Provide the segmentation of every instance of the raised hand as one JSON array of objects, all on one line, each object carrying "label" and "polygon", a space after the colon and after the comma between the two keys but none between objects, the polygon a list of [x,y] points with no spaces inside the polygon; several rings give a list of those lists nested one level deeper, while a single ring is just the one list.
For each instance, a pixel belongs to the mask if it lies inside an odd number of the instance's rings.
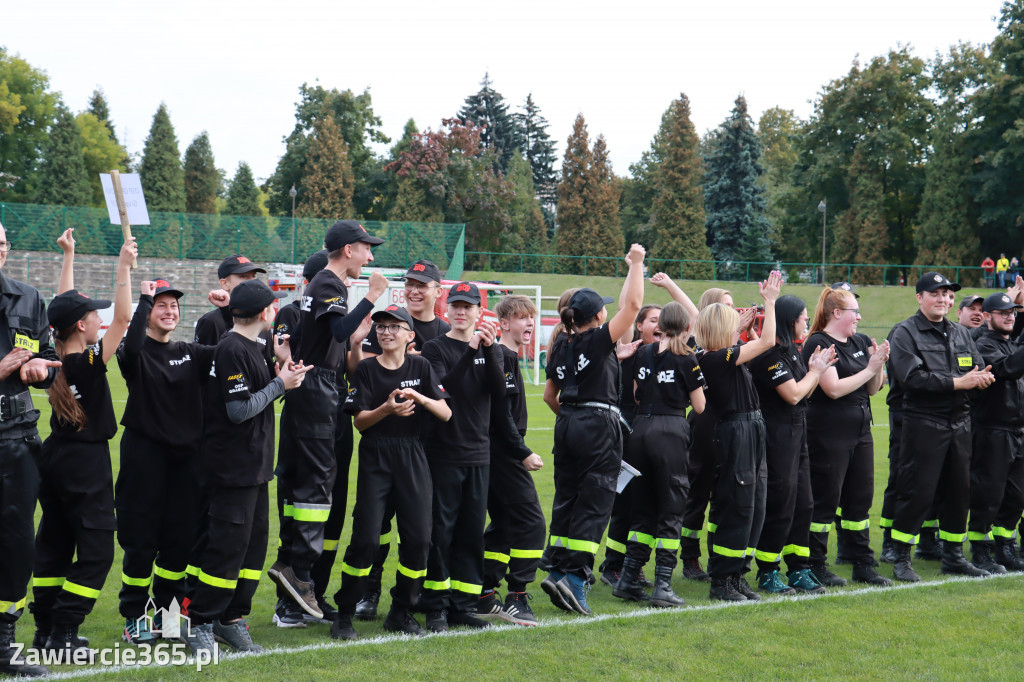
[{"label": "raised hand", "polygon": [[75,242],[73,235],[74,228],[67,228],[57,240],[57,244],[65,254],[69,253],[73,254],[75,250]]}]

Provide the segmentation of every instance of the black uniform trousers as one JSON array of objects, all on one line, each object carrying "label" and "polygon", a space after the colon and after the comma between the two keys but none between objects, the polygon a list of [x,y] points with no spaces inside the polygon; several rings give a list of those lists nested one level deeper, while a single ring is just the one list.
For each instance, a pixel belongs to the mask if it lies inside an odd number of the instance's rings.
[{"label": "black uniform trousers", "polygon": [[[1024,510],[1024,499],[1020,496],[1024,483],[1024,428],[1005,428],[973,424],[973,448],[970,471],[970,509],[968,531],[968,540],[993,547],[996,537],[1003,541],[1013,540],[1015,528]],[[1009,526],[996,522],[997,518],[1005,523],[1009,521]]]},{"label": "black uniform trousers", "polygon": [[34,516],[39,486],[39,475],[35,459],[41,450],[41,440],[33,429],[27,432],[7,433],[0,434],[0,558],[0,622],[10,623],[17,620],[25,606],[28,584],[32,575],[34,556]]},{"label": "black uniform trousers", "polygon": [[[601,572],[610,571],[620,571],[626,551],[626,546],[633,516],[632,507],[633,487],[627,486],[616,495],[613,504],[607,532],[605,557],[600,567]],[[623,429],[623,461],[636,466],[630,459],[629,446],[630,433]],[[635,415],[623,412],[623,416],[631,425],[635,419]]]},{"label": "black uniform trousers", "polygon": [[510,592],[524,592],[527,584],[533,582],[542,556],[546,538],[546,522],[531,474],[521,463],[492,447],[487,508],[490,520],[484,534],[484,591],[493,590],[504,578]]},{"label": "black uniform trousers", "polygon": [[889,467],[887,484],[883,494],[883,501],[880,520],[880,526],[887,529],[891,529],[895,512],[895,487],[900,458],[900,442],[903,424],[903,415],[901,410],[890,407],[889,414],[890,431],[889,436],[889,449],[888,453]]},{"label": "black uniform trousers", "polygon": [[301,385],[286,394],[280,421],[288,440],[279,439],[279,450],[285,450],[285,455],[279,455],[279,486],[283,486],[280,533],[282,548],[292,567],[300,571],[310,570],[323,552],[326,524],[332,508],[332,496],[338,469],[334,446],[339,395],[333,370],[316,368],[309,372]]},{"label": "black uniform trousers", "polygon": [[113,562],[115,521],[113,484],[108,442],[77,442],[51,436],[43,443],[38,461],[40,478],[39,499],[42,513],[36,538],[33,576],[33,602],[30,608],[38,620],[79,626],[91,611]]},{"label": "black uniform trousers", "polygon": [[916,544],[919,532],[928,515],[933,500],[939,499],[939,537],[943,540],[962,543],[965,539],[969,504],[971,437],[970,420],[965,417],[953,424],[916,415],[905,414],[900,449],[900,465],[897,478],[895,511],[891,535],[893,539],[903,543]]},{"label": "black uniform trousers", "polygon": [[352,518],[352,535],[341,566],[341,586],[334,596],[341,613],[352,614],[363,595],[379,545],[379,531],[382,519],[389,507],[389,500],[394,500],[397,507],[397,522],[402,539],[399,548],[399,563],[396,573],[396,583],[391,592],[393,605],[408,609],[417,605],[426,575],[431,536],[433,496],[431,471],[421,444],[417,438],[378,438],[360,440],[356,498]]},{"label": "black uniform trousers", "polygon": [[810,554],[809,536],[813,505],[807,437],[806,417],[803,412],[774,413],[765,419],[766,435],[767,488],[765,517],[755,554],[759,568],[767,571],[778,570],[784,556],[790,571],[807,568]]},{"label": "black uniform trousers", "polygon": [[189,590],[187,611],[193,625],[209,623],[218,620],[225,622],[243,617],[250,612],[253,596],[257,588],[266,556],[269,530],[269,507],[268,484],[264,483],[256,486],[230,487],[217,486],[209,488],[208,541],[200,563],[197,579]]},{"label": "black uniform trousers", "polygon": [[837,510],[841,508],[842,528],[847,537],[847,545],[855,562],[874,563],[874,557],[869,542],[869,512],[873,496],[874,455],[870,407],[866,401],[857,405],[836,404],[823,411],[813,411],[809,414],[808,437],[811,482],[814,504],[810,527],[810,558],[812,563],[823,563],[826,558],[829,532],[835,522]]},{"label": "black uniform trousers", "polygon": [[198,520],[198,478],[196,453],[165,444],[129,427],[124,428],[121,439],[119,471],[114,490],[117,516],[117,540],[123,551],[122,586],[119,596],[119,613],[126,618],[135,619],[146,613],[151,587],[155,608],[168,608],[174,599],[181,605],[184,598],[186,570]]},{"label": "black uniform trousers", "polygon": [[723,577],[744,572],[758,542],[765,514],[767,475],[765,440],[765,426],[760,411],[730,414],[720,419],[715,428],[714,446],[717,454],[716,465],[716,485],[712,495],[709,522],[715,529],[709,552],[708,573],[713,577]]},{"label": "black uniform trousers", "polygon": [[592,578],[593,563],[611,514],[622,457],[621,425],[616,413],[603,408],[563,404],[556,420],[553,447],[555,488],[549,533],[550,560],[554,572],[575,575],[588,581]]},{"label": "black uniform trousers", "polygon": [[675,568],[680,547],[680,531],[689,485],[687,477],[687,446],[689,442],[689,427],[684,416],[680,415],[638,415],[633,422],[633,432],[629,438],[627,455],[631,464],[643,474],[630,481],[625,489],[632,489],[633,498],[631,527],[627,545],[627,557],[643,565],[647,562],[653,548],[657,566]]},{"label": "black uniform trousers", "polygon": [[[691,411],[688,420],[691,432],[691,442],[689,446],[687,471],[690,487],[682,522],[680,559],[698,559],[701,555],[700,540],[708,507],[715,484],[715,453],[713,444],[715,421],[714,415],[707,411],[701,414]],[[710,530],[707,542],[709,549],[712,541]]]}]

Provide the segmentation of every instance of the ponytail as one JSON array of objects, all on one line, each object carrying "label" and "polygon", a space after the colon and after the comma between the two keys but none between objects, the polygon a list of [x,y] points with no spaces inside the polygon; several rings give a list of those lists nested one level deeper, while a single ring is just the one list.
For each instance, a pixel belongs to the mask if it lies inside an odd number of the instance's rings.
[{"label": "ponytail", "polygon": [[[58,422],[75,427],[77,431],[82,431],[86,424],[87,418],[81,405],[74,395],[69,385],[64,371],[59,371],[51,386],[48,390],[48,398]],[[60,331],[56,336],[55,349],[61,361],[65,358],[64,344],[75,330],[75,325]]]},{"label": "ponytail", "polygon": [[688,339],[684,336],[690,324],[689,314],[680,303],[672,301],[662,309],[658,325],[666,339],[667,350],[675,355],[685,355],[692,354],[693,350],[687,344]]},{"label": "ponytail", "polygon": [[571,341],[573,337],[578,331],[577,325],[575,319],[575,309],[568,307],[561,310],[560,315],[561,322],[569,341]]},{"label": "ponytail", "polygon": [[840,289],[833,289],[829,287],[825,287],[819,297],[817,305],[815,309],[814,319],[808,334],[812,334],[818,332],[823,331],[826,326],[832,317],[833,311],[841,308],[850,300],[854,300],[853,296],[850,292]]}]

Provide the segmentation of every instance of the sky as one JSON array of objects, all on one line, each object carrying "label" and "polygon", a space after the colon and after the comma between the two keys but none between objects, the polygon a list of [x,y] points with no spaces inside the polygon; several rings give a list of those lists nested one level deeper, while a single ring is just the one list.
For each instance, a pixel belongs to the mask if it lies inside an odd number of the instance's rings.
[{"label": "sky", "polygon": [[989,43],[995,37],[1001,0],[863,0],[859,2],[734,0],[730,2],[523,0],[508,3],[386,0],[368,2],[182,0],[166,2],[56,0],[8,3],[2,14],[0,44],[49,75],[51,87],[75,113],[85,109],[95,87],[103,88],[118,135],[131,153],[141,152],[158,104],[167,103],[181,152],[203,129],[208,132],[217,165],[232,176],[240,161],[248,162],[259,181],[271,175],[284,149],[283,138],[292,130],[299,87],[306,82],[359,93],[368,87],[384,133],[396,142],[411,117],[421,130],[439,127],[442,118],[453,116],[486,74],[515,111],[530,93],[547,120],[560,157],[577,113],[585,117],[591,137],[605,135],[616,174],[624,175],[650,144],[666,108],[682,92],[689,96],[693,121],[699,134],[717,126],[728,116],[737,96],[743,93],[755,122],[764,110],[779,105],[806,119],[825,84],[847,73],[856,58],[863,62],[906,44],[927,60],[958,42]]}]

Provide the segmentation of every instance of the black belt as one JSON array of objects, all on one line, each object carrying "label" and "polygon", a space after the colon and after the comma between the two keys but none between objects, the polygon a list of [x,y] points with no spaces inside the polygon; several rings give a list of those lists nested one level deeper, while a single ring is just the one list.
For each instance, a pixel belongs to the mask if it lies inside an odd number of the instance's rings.
[{"label": "black belt", "polygon": [[13,396],[0,395],[0,422],[9,420],[24,414],[34,408],[29,390]]},{"label": "black belt", "polygon": [[722,422],[737,421],[757,421],[762,419],[762,414],[760,410],[755,410],[748,412],[741,412],[733,413],[723,416],[718,420]]}]

